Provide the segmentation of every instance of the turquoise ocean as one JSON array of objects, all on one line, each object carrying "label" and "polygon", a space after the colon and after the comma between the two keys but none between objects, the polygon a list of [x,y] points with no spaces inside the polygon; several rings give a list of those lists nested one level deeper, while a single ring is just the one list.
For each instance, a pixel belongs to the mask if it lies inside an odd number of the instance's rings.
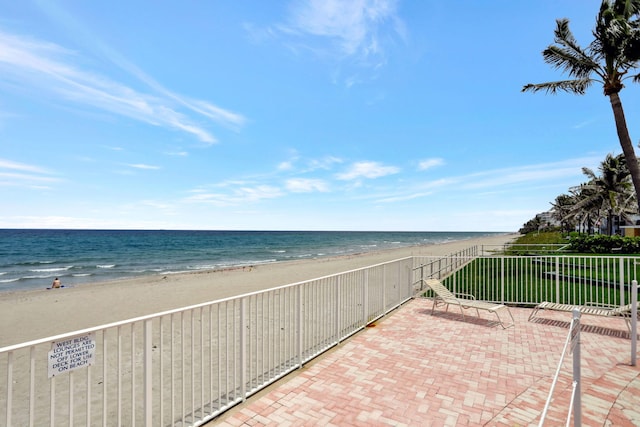
[{"label": "turquoise ocean", "polygon": [[488,232],[359,232],[337,231],[180,231],[158,230],[68,230],[0,229],[0,292],[47,288],[55,277],[59,277],[65,286],[95,283],[142,276],[220,269],[285,261],[330,257],[419,245],[428,245],[501,234]]}]

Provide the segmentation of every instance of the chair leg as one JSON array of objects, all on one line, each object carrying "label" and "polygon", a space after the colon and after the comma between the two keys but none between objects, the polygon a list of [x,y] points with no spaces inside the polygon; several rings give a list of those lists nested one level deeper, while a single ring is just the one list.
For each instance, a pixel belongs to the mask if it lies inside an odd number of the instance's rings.
[{"label": "chair leg", "polygon": [[496,315],[497,318],[499,323],[502,327],[504,329],[506,329],[510,327],[515,326],[515,321],[508,307],[504,307],[508,313],[511,319],[511,324],[507,325],[506,327],[502,319],[498,313],[498,310],[489,310],[492,312]]},{"label": "chair leg", "polygon": [[511,319],[511,325],[510,325],[506,327],[505,327],[503,323],[503,328],[506,329],[508,327],[516,326],[515,325],[515,319],[514,319],[512,314],[508,308],[509,307],[506,307],[506,311],[507,311]]},{"label": "chair leg", "polygon": [[532,321],[531,320],[536,317],[537,313],[540,309],[540,306],[538,305],[536,305],[533,310],[529,316],[528,321]]},{"label": "chair leg", "polygon": [[497,311],[497,310],[493,311],[492,311],[496,316],[498,320],[498,322],[503,329],[505,329],[505,327]]}]

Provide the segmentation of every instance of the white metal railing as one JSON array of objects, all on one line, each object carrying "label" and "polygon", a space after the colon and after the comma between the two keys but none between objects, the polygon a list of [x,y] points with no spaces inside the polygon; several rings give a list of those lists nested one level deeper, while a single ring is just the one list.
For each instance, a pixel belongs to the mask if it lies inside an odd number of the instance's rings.
[{"label": "white metal railing", "polygon": [[[580,322],[581,314],[579,310],[575,309],[572,313],[572,319],[567,337],[549,393],[539,423],[539,427],[543,427],[549,410],[557,381],[559,377],[564,358],[570,345],[573,356],[572,367],[573,376],[570,399],[567,412],[566,427],[570,425],[572,414],[573,416],[573,426],[581,426],[582,416],[581,391],[581,363]],[[637,299],[638,283],[636,280],[631,280],[631,312],[630,333],[631,343],[630,366],[636,366],[637,346],[637,317],[638,303]]]},{"label": "white metal railing", "polygon": [[[128,425],[197,426],[205,423],[371,323],[414,296],[416,284],[429,277],[441,278],[453,291],[473,294],[479,299],[518,305],[532,305],[544,300],[580,305],[583,301],[628,303],[631,294],[625,285],[636,278],[640,257],[552,256],[518,257],[478,257],[477,247],[473,247],[447,257],[412,257],[232,298],[210,302],[12,346],[0,348],[0,425],[19,426]],[[92,364],[50,376],[60,362],[57,352],[70,352],[68,364]]]},{"label": "white metal railing", "polygon": [[500,245],[481,245],[480,250],[482,254],[494,255],[499,254],[504,254],[508,251],[513,255],[517,254],[526,255],[555,254],[568,253],[571,245],[567,243],[556,244],[558,243],[548,244],[533,243],[528,244],[508,242]]},{"label": "white metal railing", "polygon": [[197,426],[205,423],[391,311],[413,296],[411,283],[413,258],[407,258],[386,263],[227,299],[210,302],[11,346],[0,348],[0,426],[71,426],[76,425],[107,426]]},{"label": "white metal railing", "polygon": [[581,391],[580,332],[580,311],[576,309],[572,314],[572,320],[570,324],[569,330],[551,386],[538,426],[543,427],[546,420],[547,415],[561,370],[567,350],[571,348],[573,355],[573,378],[567,418],[565,426],[569,427],[573,408],[574,426],[581,426]]},{"label": "white metal railing", "polygon": [[414,275],[413,280],[414,286],[419,283],[421,292],[424,288],[424,279],[436,277],[439,278],[444,277],[454,272],[471,260],[476,259],[479,255],[477,246],[473,246],[451,254],[445,257],[432,257],[423,256],[414,258],[417,266],[413,268]]},{"label": "white metal railing", "polygon": [[[478,299],[513,305],[532,306],[544,301],[558,303],[582,305],[586,303],[620,305],[631,303],[630,283],[640,275],[640,256],[589,256],[567,255],[540,255],[536,256],[489,256],[483,257],[461,256],[445,258],[427,257],[414,257],[415,261],[413,283],[417,286],[424,278],[440,278],[454,292],[472,294]],[[416,287],[415,292],[420,293],[423,289]]]},{"label": "white metal railing", "polygon": [[[486,257],[459,257],[445,260],[427,257],[416,258],[413,283],[424,283],[420,280],[432,277],[441,279],[455,292],[473,294],[479,299],[518,305],[534,305],[544,300],[552,302],[581,305],[586,304],[632,305],[630,323],[631,353],[631,365],[636,366],[637,330],[637,279],[640,263],[640,257],[628,256],[538,256],[528,257],[502,256]],[[581,426],[579,312],[576,312],[567,339],[540,422],[541,427],[544,423],[568,344],[572,344],[573,358],[573,372],[572,393],[568,407],[566,425],[570,423],[572,413],[575,426]],[[421,293],[425,291],[421,288],[414,291]]]}]

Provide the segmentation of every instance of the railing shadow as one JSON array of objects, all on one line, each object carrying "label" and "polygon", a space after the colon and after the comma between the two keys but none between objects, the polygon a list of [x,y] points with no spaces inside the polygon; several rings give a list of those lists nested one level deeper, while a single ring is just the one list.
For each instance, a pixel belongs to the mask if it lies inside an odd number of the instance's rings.
[{"label": "railing shadow", "polygon": [[[624,330],[614,329],[606,327],[581,323],[581,332],[584,332],[596,334],[604,336],[620,338],[626,339],[630,339],[630,333]],[[530,320],[530,323],[534,323],[563,328],[568,330],[572,322],[561,320],[536,317],[536,318]],[[581,319],[583,323],[585,318]]]}]

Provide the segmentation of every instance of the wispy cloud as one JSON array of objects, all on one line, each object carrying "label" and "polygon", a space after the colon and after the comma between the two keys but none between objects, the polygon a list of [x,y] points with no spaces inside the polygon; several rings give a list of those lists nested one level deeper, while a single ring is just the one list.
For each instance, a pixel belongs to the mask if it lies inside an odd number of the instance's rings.
[{"label": "wispy cloud", "polygon": [[363,178],[367,178],[372,179],[394,174],[399,173],[400,169],[393,166],[386,166],[378,162],[370,161],[363,161],[352,164],[348,170],[342,173],[337,174],[336,178],[340,180],[353,180]]},{"label": "wispy cloud", "polygon": [[288,191],[296,193],[324,192],[328,192],[329,188],[326,182],[322,180],[317,179],[294,178],[286,181],[285,187]]},{"label": "wispy cloud", "polygon": [[84,59],[74,52],[49,42],[0,31],[0,77],[37,92],[39,96],[47,96],[59,102],[69,102],[83,106],[89,106],[157,126],[173,129],[193,135],[201,141],[210,144],[215,143],[216,139],[209,131],[198,124],[187,114],[196,113],[217,122],[238,126],[244,124],[245,118],[240,115],[220,108],[205,101],[188,99],[177,95],[163,87],[132,64],[112,52],[110,57],[118,65],[145,83],[150,88],[152,93],[146,93],[118,82],[98,73],[84,69],[79,65]]},{"label": "wispy cloud", "polygon": [[241,206],[247,203],[254,203],[266,199],[271,199],[281,197],[285,194],[280,188],[269,185],[258,185],[252,186],[246,185],[240,187],[234,188],[229,192],[225,193],[221,192],[211,192],[204,189],[196,189],[191,191],[191,195],[185,199],[186,202],[211,204],[217,206]]},{"label": "wispy cloud", "polygon": [[390,22],[396,32],[402,34],[404,30],[400,20],[396,14],[396,0],[355,0],[351,1],[335,0],[300,0],[294,2],[290,10],[289,24],[283,28],[293,34],[311,36],[330,39],[338,48],[340,53],[346,56],[357,56],[365,58],[383,54],[383,49],[379,34],[382,30],[383,25]]},{"label": "wispy cloud", "polygon": [[163,154],[170,156],[182,157],[186,157],[190,155],[189,154],[187,151],[167,151]]},{"label": "wispy cloud", "polygon": [[0,159],[0,169],[4,169],[15,170],[23,172],[29,172],[38,174],[42,174],[49,173],[47,170],[38,166],[21,163],[8,160],[4,159]]},{"label": "wispy cloud", "polygon": [[260,31],[254,26],[246,25],[245,29],[252,35],[252,40],[279,39],[295,54],[308,54],[337,65],[332,74],[332,80],[336,83],[341,82],[348,88],[375,78],[381,67],[387,63],[389,48],[397,39],[406,40],[406,27],[397,14],[397,0],[293,0],[290,5],[288,16],[284,23],[275,26],[265,31]]},{"label": "wispy cloud", "polygon": [[127,164],[127,166],[128,166],[135,169],[150,170],[155,170],[162,169],[160,168],[162,167],[158,166],[143,164]]},{"label": "wispy cloud", "polygon": [[327,170],[332,169],[333,165],[343,163],[343,161],[341,158],[333,156],[326,156],[319,159],[313,159],[309,161],[309,171],[318,170],[318,169]]},{"label": "wispy cloud", "polygon": [[60,181],[60,178],[56,177],[52,172],[39,166],[22,163],[0,158],[0,186],[13,186],[42,189],[40,188],[47,188],[47,184]]},{"label": "wispy cloud", "polygon": [[302,173],[307,173],[319,170],[330,170],[335,164],[339,164],[343,162],[343,159],[337,157],[328,155],[320,158],[312,159],[304,158],[296,152],[291,158],[280,163],[277,168],[278,171],[296,171]]},{"label": "wispy cloud", "polygon": [[166,88],[137,66],[101,40],[86,26],[76,19],[61,6],[52,2],[37,0],[38,6],[54,20],[69,32],[90,51],[99,54],[158,93],[167,98],[175,101],[188,109],[223,125],[240,126],[245,123],[245,119],[242,115],[226,110],[206,101],[194,99],[180,95]]},{"label": "wispy cloud", "polygon": [[576,124],[574,125],[573,126],[574,129],[580,129],[589,126],[597,120],[591,119]]},{"label": "wispy cloud", "polygon": [[[531,192],[543,188],[556,188],[560,183],[565,182],[567,186],[580,184],[581,168],[599,162],[601,157],[597,157],[582,157],[555,162],[487,170],[471,174],[445,177],[427,181],[416,181],[398,189],[392,194],[371,193],[365,196],[369,200],[374,200],[378,203],[391,203],[415,199],[430,196],[434,194],[446,192],[456,194],[460,197],[474,197],[526,191]],[[567,190],[560,187],[559,192]]]},{"label": "wispy cloud", "polygon": [[388,197],[379,199],[375,202],[380,203],[393,203],[415,199],[425,197],[432,194],[432,192],[424,192],[422,193],[417,193],[409,194],[402,196]]},{"label": "wispy cloud", "polygon": [[[595,161],[597,164],[599,158],[593,157],[587,157],[583,158],[569,159],[564,161],[530,165],[518,167],[497,169],[469,175],[460,180],[460,184],[462,188],[476,190],[486,188],[496,188],[525,183],[530,184],[544,182],[566,178],[579,177],[582,173],[581,171],[584,166],[590,167]],[[578,185],[581,181],[576,181],[570,185]]]},{"label": "wispy cloud", "polygon": [[277,169],[279,171],[286,171],[293,170],[295,160],[287,160],[289,161],[284,161],[278,164]]},{"label": "wispy cloud", "polygon": [[423,171],[435,167],[440,166],[445,164],[444,160],[440,158],[431,158],[429,159],[425,159],[420,161],[418,165],[418,170]]}]

